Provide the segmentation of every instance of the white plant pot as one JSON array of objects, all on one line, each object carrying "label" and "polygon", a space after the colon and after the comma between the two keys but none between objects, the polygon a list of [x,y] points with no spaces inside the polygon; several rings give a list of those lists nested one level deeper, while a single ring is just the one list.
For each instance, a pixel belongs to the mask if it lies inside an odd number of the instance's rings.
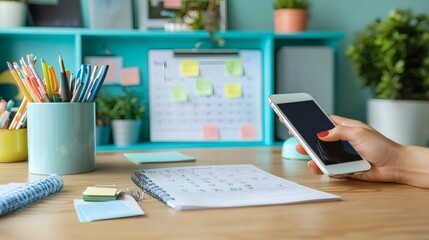
[{"label": "white plant pot", "polygon": [[429,101],[397,100],[372,99],[368,101],[368,124],[387,137],[401,144],[427,146],[429,142]]},{"label": "white plant pot", "polygon": [[19,2],[4,1],[0,1],[0,28],[11,28],[16,27],[25,26],[26,20],[27,10],[27,6],[25,3]]},{"label": "white plant pot", "polygon": [[132,120],[123,119],[119,120],[112,120],[111,123],[112,125],[113,141],[116,146],[125,146],[134,144],[138,143],[141,130],[141,120]]}]

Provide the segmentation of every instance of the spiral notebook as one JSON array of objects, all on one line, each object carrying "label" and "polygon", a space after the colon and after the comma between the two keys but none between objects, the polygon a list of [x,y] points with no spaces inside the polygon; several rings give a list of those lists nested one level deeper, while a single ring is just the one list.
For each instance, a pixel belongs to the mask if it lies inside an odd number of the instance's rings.
[{"label": "spiral notebook", "polygon": [[184,210],[214,208],[241,207],[246,206],[270,205],[340,200],[339,196],[309,188],[273,175],[258,168],[253,165],[245,164],[238,165],[223,165],[159,168],[140,169],[132,174],[131,178],[134,183],[148,193],[174,209],[179,211]]}]

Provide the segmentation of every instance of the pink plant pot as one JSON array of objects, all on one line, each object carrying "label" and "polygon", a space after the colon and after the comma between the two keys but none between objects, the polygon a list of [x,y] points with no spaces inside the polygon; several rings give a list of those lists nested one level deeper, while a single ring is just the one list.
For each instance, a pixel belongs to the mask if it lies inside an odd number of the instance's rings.
[{"label": "pink plant pot", "polygon": [[308,19],[309,14],[307,10],[301,9],[279,9],[274,11],[274,18],[275,32],[282,33],[299,32],[306,31],[307,27]]}]

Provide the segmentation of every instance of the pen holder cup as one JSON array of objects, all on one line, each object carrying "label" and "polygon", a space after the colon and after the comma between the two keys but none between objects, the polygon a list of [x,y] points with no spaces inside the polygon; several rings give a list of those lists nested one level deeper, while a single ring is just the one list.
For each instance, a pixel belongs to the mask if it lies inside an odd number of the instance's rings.
[{"label": "pen holder cup", "polygon": [[29,172],[35,174],[75,174],[94,171],[96,167],[95,162],[95,103],[85,102],[74,103],[68,102],[62,103],[28,103],[27,108],[28,150],[29,151],[28,162]]},{"label": "pen holder cup", "polygon": [[27,139],[27,129],[12,130],[0,129],[0,162],[14,162],[26,160],[28,156]]}]

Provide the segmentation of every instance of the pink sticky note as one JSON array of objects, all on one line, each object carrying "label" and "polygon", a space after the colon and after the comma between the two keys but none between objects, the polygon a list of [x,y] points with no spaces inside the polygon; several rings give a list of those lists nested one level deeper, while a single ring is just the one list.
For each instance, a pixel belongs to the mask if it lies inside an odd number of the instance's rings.
[{"label": "pink sticky note", "polygon": [[123,64],[123,58],[118,56],[86,56],[83,61],[87,64],[96,65],[100,67],[104,65],[109,65],[109,70],[108,68],[107,74],[103,83],[104,85],[119,84],[121,83],[121,71]]},{"label": "pink sticky note", "polygon": [[137,67],[130,67],[128,68],[123,68],[121,71],[121,85],[124,86],[128,86],[139,85],[140,83],[140,75],[139,68]]},{"label": "pink sticky note", "polygon": [[253,124],[244,124],[240,126],[240,138],[246,140],[253,140],[257,138],[257,130],[255,125]]},{"label": "pink sticky note", "polygon": [[181,9],[182,5],[182,0],[164,0],[164,2],[163,7],[167,9]]},{"label": "pink sticky note", "polygon": [[219,129],[217,125],[204,125],[202,131],[203,135],[203,139],[206,140],[219,140]]}]

